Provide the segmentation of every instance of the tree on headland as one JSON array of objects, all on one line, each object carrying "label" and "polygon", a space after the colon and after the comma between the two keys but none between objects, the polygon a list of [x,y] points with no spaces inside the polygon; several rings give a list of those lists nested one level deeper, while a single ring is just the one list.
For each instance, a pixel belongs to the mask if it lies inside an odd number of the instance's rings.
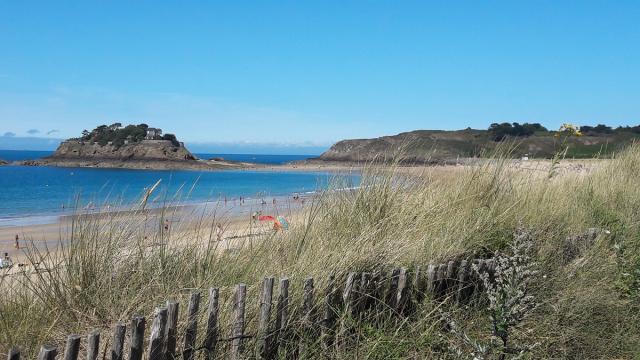
[{"label": "tree on headland", "polygon": [[168,134],[164,134],[162,137],[163,140],[167,140],[171,141],[173,145],[177,146],[181,145],[180,144],[174,134],[166,133]]},{"label": "tree on headland", "polygon": [[488,130],[492,137],[494,141],[501,141],[508,137],[523,137],[530,136],[537,132],[546,132],[548,131],[545,127],[538,123],[528,123],[520,124],[516,122],[511,123],[506,122],[502,123],[492,123]]},{"label": "tree on headland", "polygon": [[[104,125],[100,125],[91,131],[83,130],[82,135],[78,140],[97,143],[101,145],[106,145],[110,143],[115,146],[121,146],[127,143],[134,143],[139,142],[147,138],[147,132],[150,128],[147,124],[129,125],[122,127],[122,123],[115,123],[108,126]],[[154,136],[154,140],[170,140],[174,146],[180,146],[180,143],[174,134],[166,134],[162,136],[159,135],[161,130],[156,129],[157,136]]]}]

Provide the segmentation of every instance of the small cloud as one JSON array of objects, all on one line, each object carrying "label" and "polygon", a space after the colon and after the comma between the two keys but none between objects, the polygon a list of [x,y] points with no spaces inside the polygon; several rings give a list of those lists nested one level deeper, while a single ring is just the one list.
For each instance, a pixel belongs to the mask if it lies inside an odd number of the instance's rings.
[{"label": "small cloud", "polygon": [[51,130],[47,132],[46,131],[46,135],[50,135],[56,133],[57,133],[60,131],[56,129],[53,129]]},{"label": "small cloud", "polygon": [[3,136],[6,137],[14,137],[16,134],[12,132],[5,132]]},{"label": "small cloud", "polygon": [[33,135],[38,134],[40,131],[36,129],[31,129],[27,131],[28,134]]}]

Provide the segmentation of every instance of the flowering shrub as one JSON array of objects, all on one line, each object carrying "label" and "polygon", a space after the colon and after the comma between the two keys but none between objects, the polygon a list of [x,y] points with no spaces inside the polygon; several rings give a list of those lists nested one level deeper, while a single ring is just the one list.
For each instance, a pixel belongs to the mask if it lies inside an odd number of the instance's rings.
[{"label": "flowering shrub", "polygon": [[[530,233],[519,228],[514,235],[514,239],[510,245],[510,254],[496,253],[492,260],[495,265],[493,274],[481,269],[474,263],[473,268],[480,278],[486,295],[489,302],[488,309],[491,326],[491,339],[488,345],[473,339],[461,330],[454,321],[448,320],[449,329],[464,343],[472,349],[469,355],[473,359],[485,359],[492,355],[497,355],[499,359],[504,359],[508,356],[518,358],[523,356],[535,346],[515,346],[509,343],[510,337],[515,329],[536,306],[535,298],[529,294],[529,285],[537,273],[536,266],[530,256],[532,241]],[[457,347],[454,352],[462,358],[463,353]]]}]

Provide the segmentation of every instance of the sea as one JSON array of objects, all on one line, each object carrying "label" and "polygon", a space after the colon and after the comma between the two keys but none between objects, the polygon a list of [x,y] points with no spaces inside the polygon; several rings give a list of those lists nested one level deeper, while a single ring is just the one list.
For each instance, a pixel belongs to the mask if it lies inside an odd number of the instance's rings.
[{"label": "sea", "polygon": [[[156,207],[179,204],[199,204],[213,202],[236,202],[241,197],[250,203],[281,201],[296,194],[304,196],[336,186],[343,188],[357,187],[359,175],[355,173],[341,174],[317,171],[251,170],[198,171],[194,170],[152,170],[40,167],[7,165],[0,167],[0,227],[21,226],[56,222],[59,217],[86,209],[98,208],[125,209],[140,202],[146,192],[158,183],[148,201],[148,207]],[[225,159],[277,165],[309,158],[314,156],[294,155],[206,154],[195,154],[200,158],[221,157]],[[16,151],[0,150],[0,159],[15,161],[40,158],[53,153],[45,151]]]}]

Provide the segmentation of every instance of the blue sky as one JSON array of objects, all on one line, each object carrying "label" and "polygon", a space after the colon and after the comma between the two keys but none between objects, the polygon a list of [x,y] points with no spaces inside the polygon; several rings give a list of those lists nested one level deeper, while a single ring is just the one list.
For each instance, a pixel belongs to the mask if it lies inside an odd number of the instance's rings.
[{"label": "blue sky", "polygon": [[371,137],[418,129],[486,128],[492,121],[540,122],[553,129],[562,123],[619,125],[640,123],[640,2],[632,1],[246,1],[203,2],[199,1],[0,1],[0,136],[7,132],[21,136],[68,137],[102,123],[148,123],[174,133],[189,143],[209,143],[224,147],[281,146],[302,153],[306,147],[320,148],[343,138]]}]

